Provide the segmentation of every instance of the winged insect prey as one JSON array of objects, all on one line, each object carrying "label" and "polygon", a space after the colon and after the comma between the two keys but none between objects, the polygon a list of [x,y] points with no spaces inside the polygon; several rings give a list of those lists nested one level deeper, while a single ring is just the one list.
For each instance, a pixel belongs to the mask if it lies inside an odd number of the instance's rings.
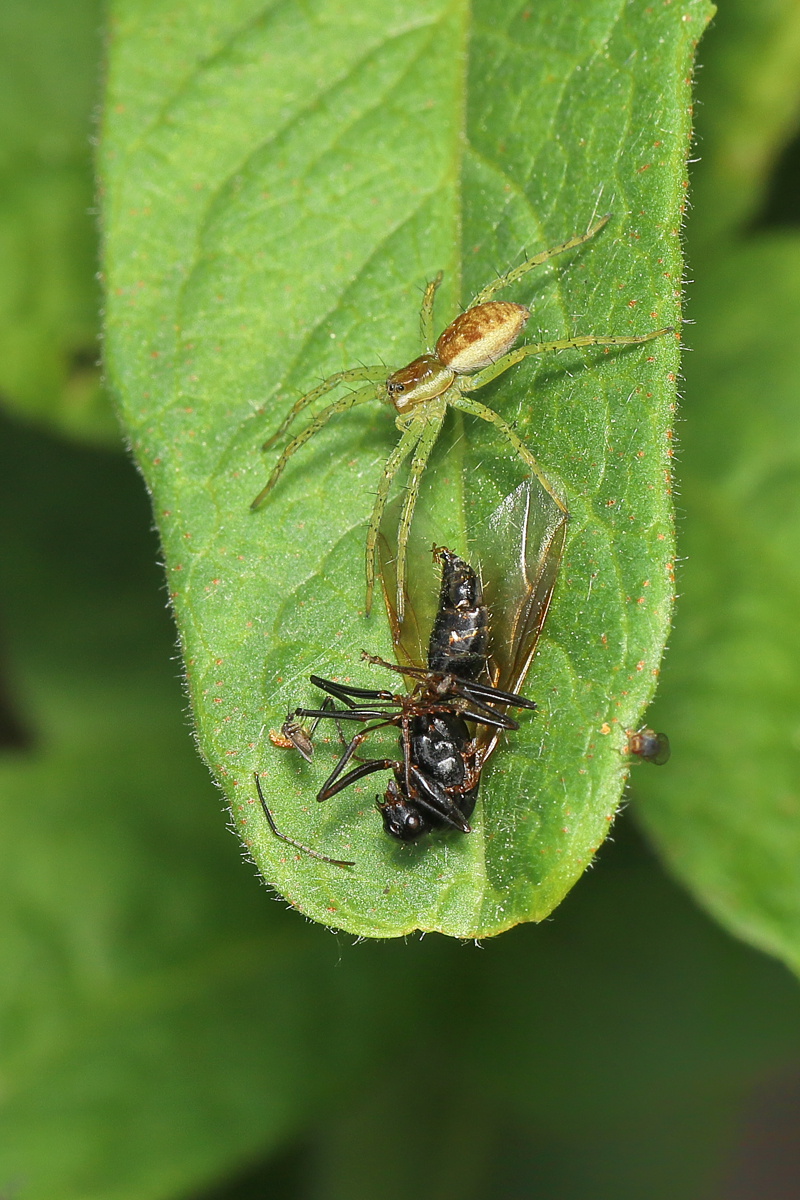
[{"label": "winged insect prey", "polygon": [[[525,479],[482,519],[476,520],[467,533],[470,557],[479,562],[485,608],[491,617],[488,641],[485,678],[494,689],[518,695],[528,673],[549,610],[564,547],[568,518],[564,501],[555,502],[553,496],[534,479]],[[425,650],[424,629],[434,629],[437,617],[436,599],[421,572],[414,572],[407,578],[404,617],[399,618],[394,602],[396,587],[396,552],[390,511],[381,530],[380,553],[381,578],[396,657],[400,665],[418,665]],[[477,731],[484,764],[495,749],[502,731]],[[418,535],[415,542],[415,558],[423,553]]]},{"label": "winged insect prey", "polygon": [[608,214],[580,234],[534,256],[487,284],[434,342],[433,327],[434,296],[443,276],[441,272],[425,288],[420,316],[422,354],[402,368],[388,374],[384,366],[364,366],[334,373],[312,390],[298,398],[274,434],[262,446],[265,451],[278,441],[301,412],[334,389],[361,384],[319,410],[304,429],[289,441],[278,458],[268,482],[250,506],[256,510],[276,484],[290,458],[334,416],[376,399],[393,407],[400,439],[386,462],[379,481],[366,541],[366,613],[371,609],[379,532],[393,478],[410,455],[411,460],[397,533],[396,592],[394,606],[401,623],[404,617],[404,591],[409,535],[423,471],[442,428],[448,405],[492,424],[559,508],[561,504],[534,458],[515,431],[500,415],[470,395],[526,358],[553,351],[594,346],[634,346],[671,332],[672,326],[633,336],[581,335],[513,347],[531,315],[527,306],[492,299],[495,293],[515,283],[530,270],[594,238],[610,218]]},{"label": "winged insect prey", "polygon": [[663,766],[669,759],[671,755],[671,748],[669,740],[666,734],[655,731],[647,727],[643,727],[636,731],[628,731],[627,736],[627,752],[641,761]]},{"label": "winged insect prey", "polygon": [[[477,798],[480,775],[502,732],[518,729],[518,723],[506,711],[510,706],[535,710],[535,704],[518,694],[529,668],[548,611],[563,547],[567,518],[562,506],[557,508],[534,480],[527,480],[509,494],[484,522],[482,533],[490,548],[483,551],[482,579],[466,561],[442,546],[434,549],[442,573],[438,597],[414,573],[403,624],[394,609],[396,557],[382,535],[381,577],[398,661],[396,665],[364,653],[365,660],[407,677],[411,686],[406,695],[387,690],[354,687],[313,675],[310,681],[344,708],[297,709],[291,719],[352,721],[363,725],[347,744],[334,770],[317,795],[324,800],[380,769],[393,772],[382,799],[376,798],[386,832],[403,842],[413,840],[432,829],[453,829],[466,833]],[[398,728],[400,755],[353,764],[360,745],[376,730]],[[424,652],[421,630],[429,629]]]},{"label": "winged insect prey", "polygon": [[313,758],[313,744],[310,730],[303,724],[294,720],[290,713],[283,724],[280,733],[270,729],[268,736],[274,746],[284,749],[295,748],[305,760],[310,763]]},{"label": "winged insect prey", "polygon": [[[439,602],[430,633],[426,664],[396,665],[364,653],[365,660],[409,678],[412,686],[406,695],[384,690],[353,687],[311,675],[311,683],[345,705],[345,709],[297,709],[294,716],[357,721],[365,726],[351,738],[332,773],[320,790],[316,799],[326,800],[367,775],[384,770],[393,772],[382,799],[375,797],[387,833],[402,841],[411,841],[438,827],[470,833],[469,818],[475,806],[484,755],[469,725],[490,731],[518,729],[518,723],[504,711],[508,706],[536,709],[533,702],[492,685],[487,672],[489,620],[478,576],[469,564],[446,548],[434,548],[434,560],[442,566]],[[399,758],[370,759],[348,769],[363,741],[371,734],[390,725],[399,729]]]}]

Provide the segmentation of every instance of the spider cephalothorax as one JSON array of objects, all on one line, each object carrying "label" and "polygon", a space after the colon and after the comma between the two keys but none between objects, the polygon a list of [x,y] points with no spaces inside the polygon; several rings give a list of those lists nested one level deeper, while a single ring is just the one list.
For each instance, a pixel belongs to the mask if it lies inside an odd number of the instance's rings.
[{"label": "spider cephalothorax", "polygon": [[433,297],[443,275],[426,285],[420,314],[423,354],[404,367],[387,375],[385,366],[361,367],[336,373],[297,400],[274,435],[263,445],[265,450],[275,443],[304,408],[336,387],[362,381],[365,385],[324,407],[283,450],[267,484],[251,504],[255,510],[277,482],[289,458],[335,414],[379,398],[394,406],[400,438],[386,463],[378,485],[366,541],[366,610],[370,609],[374,583],[378,533],[393,478],[405,459],[412,457],[400,518],[397,542],[397,616],[402,623],[408,535],[424,469],[450,406],[493,424],[563,512],[564,507],[520,438],[502,417],[470,395],[528,356],[559,350],[592,346],[621,346],[641,344],[670,331],[664,328],[638,336],[603,336],[585,335],[513,347],[531,313],[522,305],[491,300],[495,292],[511,284],[534,267],[589,240],[607,223],[607,215],[589,230],[531,258],[488,284],[434,342],[433,333]]}]

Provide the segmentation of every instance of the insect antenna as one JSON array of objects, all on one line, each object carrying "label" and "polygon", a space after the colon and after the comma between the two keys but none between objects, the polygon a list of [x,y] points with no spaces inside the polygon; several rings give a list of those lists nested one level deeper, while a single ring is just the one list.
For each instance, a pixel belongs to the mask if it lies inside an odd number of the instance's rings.
[{"label": "insect antenna", "polygon": [[265,817],[272,832],[275,837],[308,855],[320,861],[343,868],[354,867],[356,862],[345,860],[339,860],[322,854],[283,833],[279,830],[263,795],[258,774],[254,772],[254,778],[258,795]]}]

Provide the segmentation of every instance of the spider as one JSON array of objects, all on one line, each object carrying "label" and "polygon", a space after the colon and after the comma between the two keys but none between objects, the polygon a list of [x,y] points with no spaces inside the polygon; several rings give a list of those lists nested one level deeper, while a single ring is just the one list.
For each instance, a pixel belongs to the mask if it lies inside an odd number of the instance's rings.
[{"label": "spider", "polygon": [[490,299],[496,292],[511,285],[535,267],[592,239],[611,217],[609,213],[583,233],[534,256],[487,284],[434,343],[433,328],[434,295],[442,279],[442,271],[426,286],[419,315],[423,353],[406,366],[388,375],[384,366],[368,366],[337,372],[296,401],[277,430],[261,447],[265,451],[284,435],[295,418],[314,401],[341,385],[364,381],[364,385],[327,405],[284,448],[267,483],[250,506],[257,510],[279,479],[289,459],[335,415],[378,398],[393,406],[400,439],[386,462],[380,479],[366,538],[366,613],[370,611],[374,586],[376,551],[380,526],[392,481],[403,461],[412,456],[398,527],[396,613],[400,623],[403,619],[408,536],[423,471],[444,422],[448,405],[494,425],[564,514],[566,509],[540,470],[535,459],[513,429],[500,415],[470,395],[527,357],[552,351],[593,346],[622,346],[642,344],[673,330],[670,326],[639,336],[579,336],[528,344],[511,349],[529,319],[530,310],[523,305]]}]

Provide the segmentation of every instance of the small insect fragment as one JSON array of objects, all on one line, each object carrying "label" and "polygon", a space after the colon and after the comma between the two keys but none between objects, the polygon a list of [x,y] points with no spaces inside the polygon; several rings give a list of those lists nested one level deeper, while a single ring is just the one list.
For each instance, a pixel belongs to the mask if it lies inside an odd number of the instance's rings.
[{"label": "small insect fragment", "polygon": [[309,730],[304,725],[296,721],[290,713],[283,724],[279,733],[274,730],[270,729],[268,735],[272,744],[278,748],[285,749],[296,749],[306,761],[310,763],[313,757],[313,744]]},{"label": "small insect fragment", "polygon": [[669,739],[666,734],[655,731],[647,727],[643,727],[637,731],[628,733],[628,752],[643,761],[658,765],[663,765],[670,759],[671,751]]},{"label": "small insect fragment", "polygon": [[366,610],[369,614],[373,594],[379,533],[393,478],[407,458],[411,460],[397,532],[396,593],[393,603],[399,622],[403,623],[408,539],[423,473],[450,406],[493,425],[562,512],[566,510],[520,437],[500,415],[470,395],[531,355],[592,346],[635,346],[671,332],[672,326],[633,336],[581,335],[513,347],[531,315],[524,305],[493,300],[494,293],[516,282],[530,270],[594,237],[608,221],[610,213],[581,234],[538,254],[486,285],[459,316],[433,341],[433,298],[442,278],[441,272],[425,288],[420,317],[423,353],[407,365],[389,374],[383,366],[360,367],[337,372],[295,402],[277,430],[262,446],[265,451],[283,436],[296,417],[315,401],[341,385],[364,384],[321,409],[283,449],[267,483],[250,505],[257,510],[279,479],[289,459],[334,416],[377,399],[392,406],[400,439],[386,462],[379,481],[366,539]]}]

